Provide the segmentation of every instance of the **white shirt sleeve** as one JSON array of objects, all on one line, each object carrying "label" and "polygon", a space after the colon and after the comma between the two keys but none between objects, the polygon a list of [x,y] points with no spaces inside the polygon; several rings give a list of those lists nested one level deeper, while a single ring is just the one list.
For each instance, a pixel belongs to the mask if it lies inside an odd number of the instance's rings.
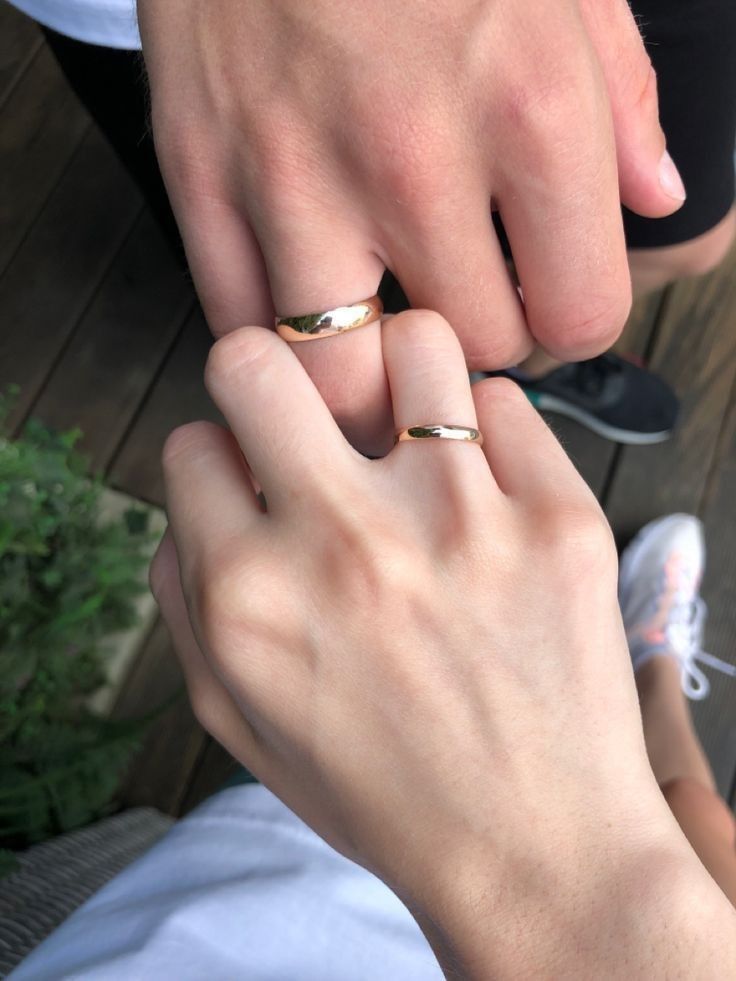
[{"label": "white shirt sleeve", "polygon": [[442,981],[442,974],[423,935],[402,903],[381,881],[335,852],[261,785],[243,785],[221,791],[180,822],[148,852],[101,889],[46,940],[11,974],[12,981],[59,981],[63,978],[102,981],[145,981],[163,979],[182,981],[347,981]]},{"label": "white shirt sleeve", "polygon": [[92,44],[128,50],[140,50],[141,45],[138,27],[135,0],[9,0],[14,6],[45,26],[67,36]]}]

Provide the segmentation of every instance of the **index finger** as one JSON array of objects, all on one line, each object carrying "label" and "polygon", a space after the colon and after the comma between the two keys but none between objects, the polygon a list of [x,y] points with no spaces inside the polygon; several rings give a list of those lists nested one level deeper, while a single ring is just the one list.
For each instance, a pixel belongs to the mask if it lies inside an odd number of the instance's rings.
[{"label": "index finger", "polygon": [[[208,359],[205,375],[207,389],[225,417],[258,483],[263,489],[270,512],[283,505],[293,505],[331,483],[337,472],[363,458],[349,446],[316,387],[286,342],[269,330],[257,327],[244,327],[227,335],[215,344]],[[343,337],[309,342],[315,345],[340,344]]]}]

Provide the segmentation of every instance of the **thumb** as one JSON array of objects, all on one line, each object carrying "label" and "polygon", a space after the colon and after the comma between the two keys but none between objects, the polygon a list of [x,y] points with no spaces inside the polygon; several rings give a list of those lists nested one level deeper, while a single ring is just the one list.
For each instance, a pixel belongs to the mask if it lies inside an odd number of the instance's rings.
[{"label": "thumb", "polygon": [[667,153],[665,136],[660,126],[656,77],[633,16],[626,0],[580,0],[581,13],[604,75],[609,94],[616,142],[621,200],[629,209],[642,216],[655,218],[668,216],[680,208],[685,200],[686,192],[675,163]]}]

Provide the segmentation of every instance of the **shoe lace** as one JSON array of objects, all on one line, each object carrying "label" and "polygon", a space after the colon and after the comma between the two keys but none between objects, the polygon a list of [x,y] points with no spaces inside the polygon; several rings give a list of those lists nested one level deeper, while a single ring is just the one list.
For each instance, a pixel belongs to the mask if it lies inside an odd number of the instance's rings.
[{"label": "shoe lace", "polygon": [[710,683],[698,662],[715,669],[728,676],[736,677],[736,666],[720,659],[702,650],[703,627],[707,612],[706,603],[697,595],[694,599],[676,604],[671,611],[664,631],[667,644],[679,662],[681,670],[681,682],[683,691],[690,699],[699,700],[706,698],[710,690]]},{"label": "shoe lace", "polygon": [[595,358],[580,362],[572,366],[572,379],[575,386],[581,391],[588,395],[595,396],[599,395],[610,376],[614,374],[620,374],[622,367],[619,362],[608,355],[604,354]]}]

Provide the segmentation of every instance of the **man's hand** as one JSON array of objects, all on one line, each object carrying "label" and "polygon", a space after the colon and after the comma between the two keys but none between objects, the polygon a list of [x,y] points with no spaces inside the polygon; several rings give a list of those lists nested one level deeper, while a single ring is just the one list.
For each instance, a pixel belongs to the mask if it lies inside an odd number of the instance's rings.
[{"label": "man's hand", "polygon": [[[413,311],[391,319],[382,329],[396,427],[443,422],[481,428],[484,446],[432,440],[398,444],[384,460],[370,462],[351,449],[292,351],[275,334],[245,327],[215,344],[206,372],[209,389],[233,433],[202,423],[179,429],[167,443],[164,460],[171,533],[154,563],[151,582],[177,645],[195,712],[212,734],[333,846],[381,876],[407,902],[445,962],[459,959],[472,977],[616,977],[625,948],[627,977],[669,976],[695,946],[707,957],[701,924],[718,915],[718,892],[687,848],[649,771],[616,592],[616,555],[610,531],[594,498],[544,423],[512,382],[489,379],[471,393],[460,347],[449,326],[436,315]],[[253,485],[263,488],[268,512],[260,509]],[[690,927],[693,907],[703,916]]]},{"label": "man's hand", "polygon": [[[651,217],[667,215],[681,204],[676,175],[666,167],[653,72],[625,0],[243,0],[139,0],[139,17],[152,94],[153,127],[161,165],[205,312],[216,335],[247,323],[272,324],[272,317],[312,313],[373,295],[386,266],[397,275],[413,306],[437,309],[456,327],[470,369],[486,370],[515,363],[529,350],[533,337],[555,357],[570,360],[591,356],[610,346],[625,321],[631,297],[619,203]],[[382,367],[378,326],[341,339],[301,345],[298,354],[348,433],[359,442],[388,421],[388,392]],[[523,304],[509,277],[490,219],[491,203],[499,209],[510,239],[523,293]]]}]

